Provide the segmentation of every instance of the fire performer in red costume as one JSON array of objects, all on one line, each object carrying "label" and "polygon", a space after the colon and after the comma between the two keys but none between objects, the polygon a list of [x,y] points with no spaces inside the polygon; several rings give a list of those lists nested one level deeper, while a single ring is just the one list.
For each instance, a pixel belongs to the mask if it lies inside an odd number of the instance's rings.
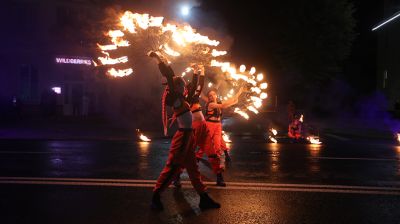
[{"label": "fire performer in red costume", "polygon": [[226,186],[222,174],[223,169],[221,166],[221,156],[223,151],[229,160],[228,148],[225,142],[222,137],[222,110],[236,104],[240,95],[244,89],[241,87],[237,94],[231,98],[223,102],[218,101],[217,93],[215,90],[211,90],[207,93],[207,97],[203,97],[206,102],[206,122],[208,130],[208,134],[212,141],[205,141],[209,143],[204,145],[206,146],[200,148],[196,155],[197,158],[201,158],[204,152],[207,154],[211,161],[218,161],[219,165],[219,169],[217,173],[217,185],[222,186]]},{"label": "fire performer in red costume", "polygon": [[289,125],[288,130],[288,134],[289,138],[293,139],[294,140],[298,140],[302,138],[302,122],[300,120],[300,116],[297,114],[295,114],[293,119],[291,123]]},{"label": "fire performer in red costume", "polygon": [[[217,175],[217,179],[216,184],[219,186],[226,186],[222,176],[223,169],[221,166],[220,156],[218,155],[218,151],[215,151],[213,146],[212,139],[210,135],[207,127],[207,123],[202,112],[202,109],[199,101],[200,95],[204,85],[204,78],[205,74],[204,70],[204,66],[200,65],[194,66],[194,70],[192,82],[188,86],[189,91],[188,98],[191,105],[191,110],[193,117],[193,127],[195,135],[195,145],[202,149],[210,149],[206,151],[206,152],[213,171]],[[180,187],[180,175],[178,175],[176,180],[173,182],[176,187]]]},{"label": "fire performer in red costume", "polygon": [[152,199],[151,208],[158,210],[163,210],[163,205],[160,198],[160,194],[166,189],[181,171],[184,168],[186,168],[193,186],[200,196],[200,201],[199,206],[201,209],[216,208],[220,208],[220,204],[210,198],[206,191],[206,187],[202,182],[195,156],[195,151],[194,138],[192,126],[192,114],[190,110],[190,104],[184,96],[185,91],[186,91],[184,78],[179,77],[175,77],[172,69],[161,56],[154,52],[150,52],[149,56],[157,60],[160,72],[167,79],[168,89],[167,94],[164,94],[165,100],[163,100],[167,105],[172,107],[179,128],[172,139],[167,162],[157,181],[156,185],[153,191],[153,195]]}]

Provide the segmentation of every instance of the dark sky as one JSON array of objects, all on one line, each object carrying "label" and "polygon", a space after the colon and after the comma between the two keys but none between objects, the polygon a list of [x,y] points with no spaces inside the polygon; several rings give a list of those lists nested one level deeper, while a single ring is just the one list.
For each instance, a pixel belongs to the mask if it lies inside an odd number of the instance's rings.
[{"label": "dark sky", "polygon": [[[262,6],[259,1],[235,1],[221,0],[217,1],[211,0],[203,0],[200,8],[194,10],[192,16],[188,21],[195,26],[210,26],[219,31],[231,35],[234,41],[231,50],[232,55],[235,59],[245,63],[255,63],[259,66],[264,66],[264,69],[268,69],[268,63],[275,63],[267,60],[270,59],[265,36],[274,31],[262,26],[265,23],[271,18],[266,12],[265,7],[276,7],[273,1],[264,1],[265,6]],[[358,92],[367,94],[375,90],[376,60],[377,37],[375,33],[370,29],[383,18],[383,1],[375,0],[368,1],[358,0],[353,0],[354,8],[354,17],[356,21],[356,25],[355,30],[357,34],[352,47],[350,55],[343,65],[343,78]],[[290,1],[285,1],[288,2],[287,7],[290,7]]]}]

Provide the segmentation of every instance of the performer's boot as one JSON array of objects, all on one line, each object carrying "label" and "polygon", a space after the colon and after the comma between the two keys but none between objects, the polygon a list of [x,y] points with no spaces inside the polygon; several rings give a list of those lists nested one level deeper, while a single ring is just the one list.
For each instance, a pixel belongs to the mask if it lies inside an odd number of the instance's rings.
[{"label": "performer's boot", "polygon": [[225,184],[222,174],[223,173],[219,173],[218,172],[217,177],[216,185],[219,186],[225,187],[226,186],[226,182]]},{"label": "performer's boot", "polygon": [[159,210],[160,211],[164,209],[162,208],[164,208],[160,198],[160,193],[156,191],[156,192],[153,193],[151,204],[151,209],[155,210]]},{"label": "performer's boot", "polygon": [[180,188],[182,186],[181,183],[181,178],[179,173],[178,175],[174,181],[173,180],[173,184],[176,188]]},{"label": "performer's boot", "polygon": [[228,150],[224,150],[225,160],[225,161],[230,162],[231,162],[231,158],[229,154]]},{"label": "performer's boot", "polygon": [[222,206],[217,202],[215,202],[212,198],[211,199],[207,193],[203,193],[201,194],[200,195],[200,200],[199,207],[204,210],[204,209],[219,208]]}]

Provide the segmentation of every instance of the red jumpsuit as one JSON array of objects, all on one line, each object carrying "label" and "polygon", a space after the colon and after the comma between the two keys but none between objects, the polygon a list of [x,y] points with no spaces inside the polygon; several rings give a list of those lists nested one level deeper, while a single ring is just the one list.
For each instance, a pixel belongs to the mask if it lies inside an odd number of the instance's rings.
[{"label": "red jumpsuit", "polygon": [[[196,154],[196,158],[201,158],[205,152],[209,159],[215,173],[219,173],[223,171],[223,166],[221,166],[221,157],[223,150],[223,144],[227,148],[225,143],[222,137],[222,125],[220,119],[221,119],[222,115],[221,109],[208,110],[208,105],[207,103],[206,122],[208,132],[204,147],[199,146],[201,147]],[[217,117],[219,120],[215,121],[210,119],[212,117]]]},{"label": "red jumpsuit", "polygon": [[[192,128],[180,128],[175,134],[172,139],[167,162],[158,179],[154,191],[160,193],[165,190],[182,170],[184,168],[186,168],[192,184],[196,191],[200,194],[206,192],[206,187],[202,182],[195,156],[195,146],[193,130]],[[180,103],[180,107],[174,107],[174,114],[177,119],[181,116],[187,113],[191,113],[189,104],[182,95],[180,95],[173,90],[175,90],[173,80],[174,73],[171,68],[163,63],[158,65],[161,72],[167,79],[168,85],[174,102],[179,99]]]},{"label": "red jumpsuit", "polygon": [[219,155],[217,151],[214,150],[213,141],[209,131],[207,122],[205,120],[201,121],[197,121],[193,122],[193,128],[195,132],[195,139],[196,145],[199,147],[199,151],[195,154],[197,158],[201,158],[203,156],[204,150],[205,149],[206,154],[211,165],[212,169],[215,174],[221,173],[223,170],[222,166],[221,168],[220,153]]}]

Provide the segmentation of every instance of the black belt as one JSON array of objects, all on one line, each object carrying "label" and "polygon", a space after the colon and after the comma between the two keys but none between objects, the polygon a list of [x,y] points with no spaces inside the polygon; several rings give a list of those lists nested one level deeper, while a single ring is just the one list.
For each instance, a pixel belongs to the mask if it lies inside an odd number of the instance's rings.
[{"label": "black belt", "polygon": [[186,114],[184,113],[191,111],[188,109],[186,110],[185,110],[181,112],[176,114],[175,116],[178,117],[184,114]]},{"label": "black belt", "polygon": [[205,121],[215,123],[220,123],[222,121],[218,120],[220,121],[216,120],[208,120],[208,119]]},{"label": "black belt", "polygon": [[193,111],[192,112],[192,113],[199,112],[203,110],[201,109],[197,109]]},{"label": "black belt", "polygon": [[178,128],[178,131],[184,132],[193,131],[193,128]]}]

